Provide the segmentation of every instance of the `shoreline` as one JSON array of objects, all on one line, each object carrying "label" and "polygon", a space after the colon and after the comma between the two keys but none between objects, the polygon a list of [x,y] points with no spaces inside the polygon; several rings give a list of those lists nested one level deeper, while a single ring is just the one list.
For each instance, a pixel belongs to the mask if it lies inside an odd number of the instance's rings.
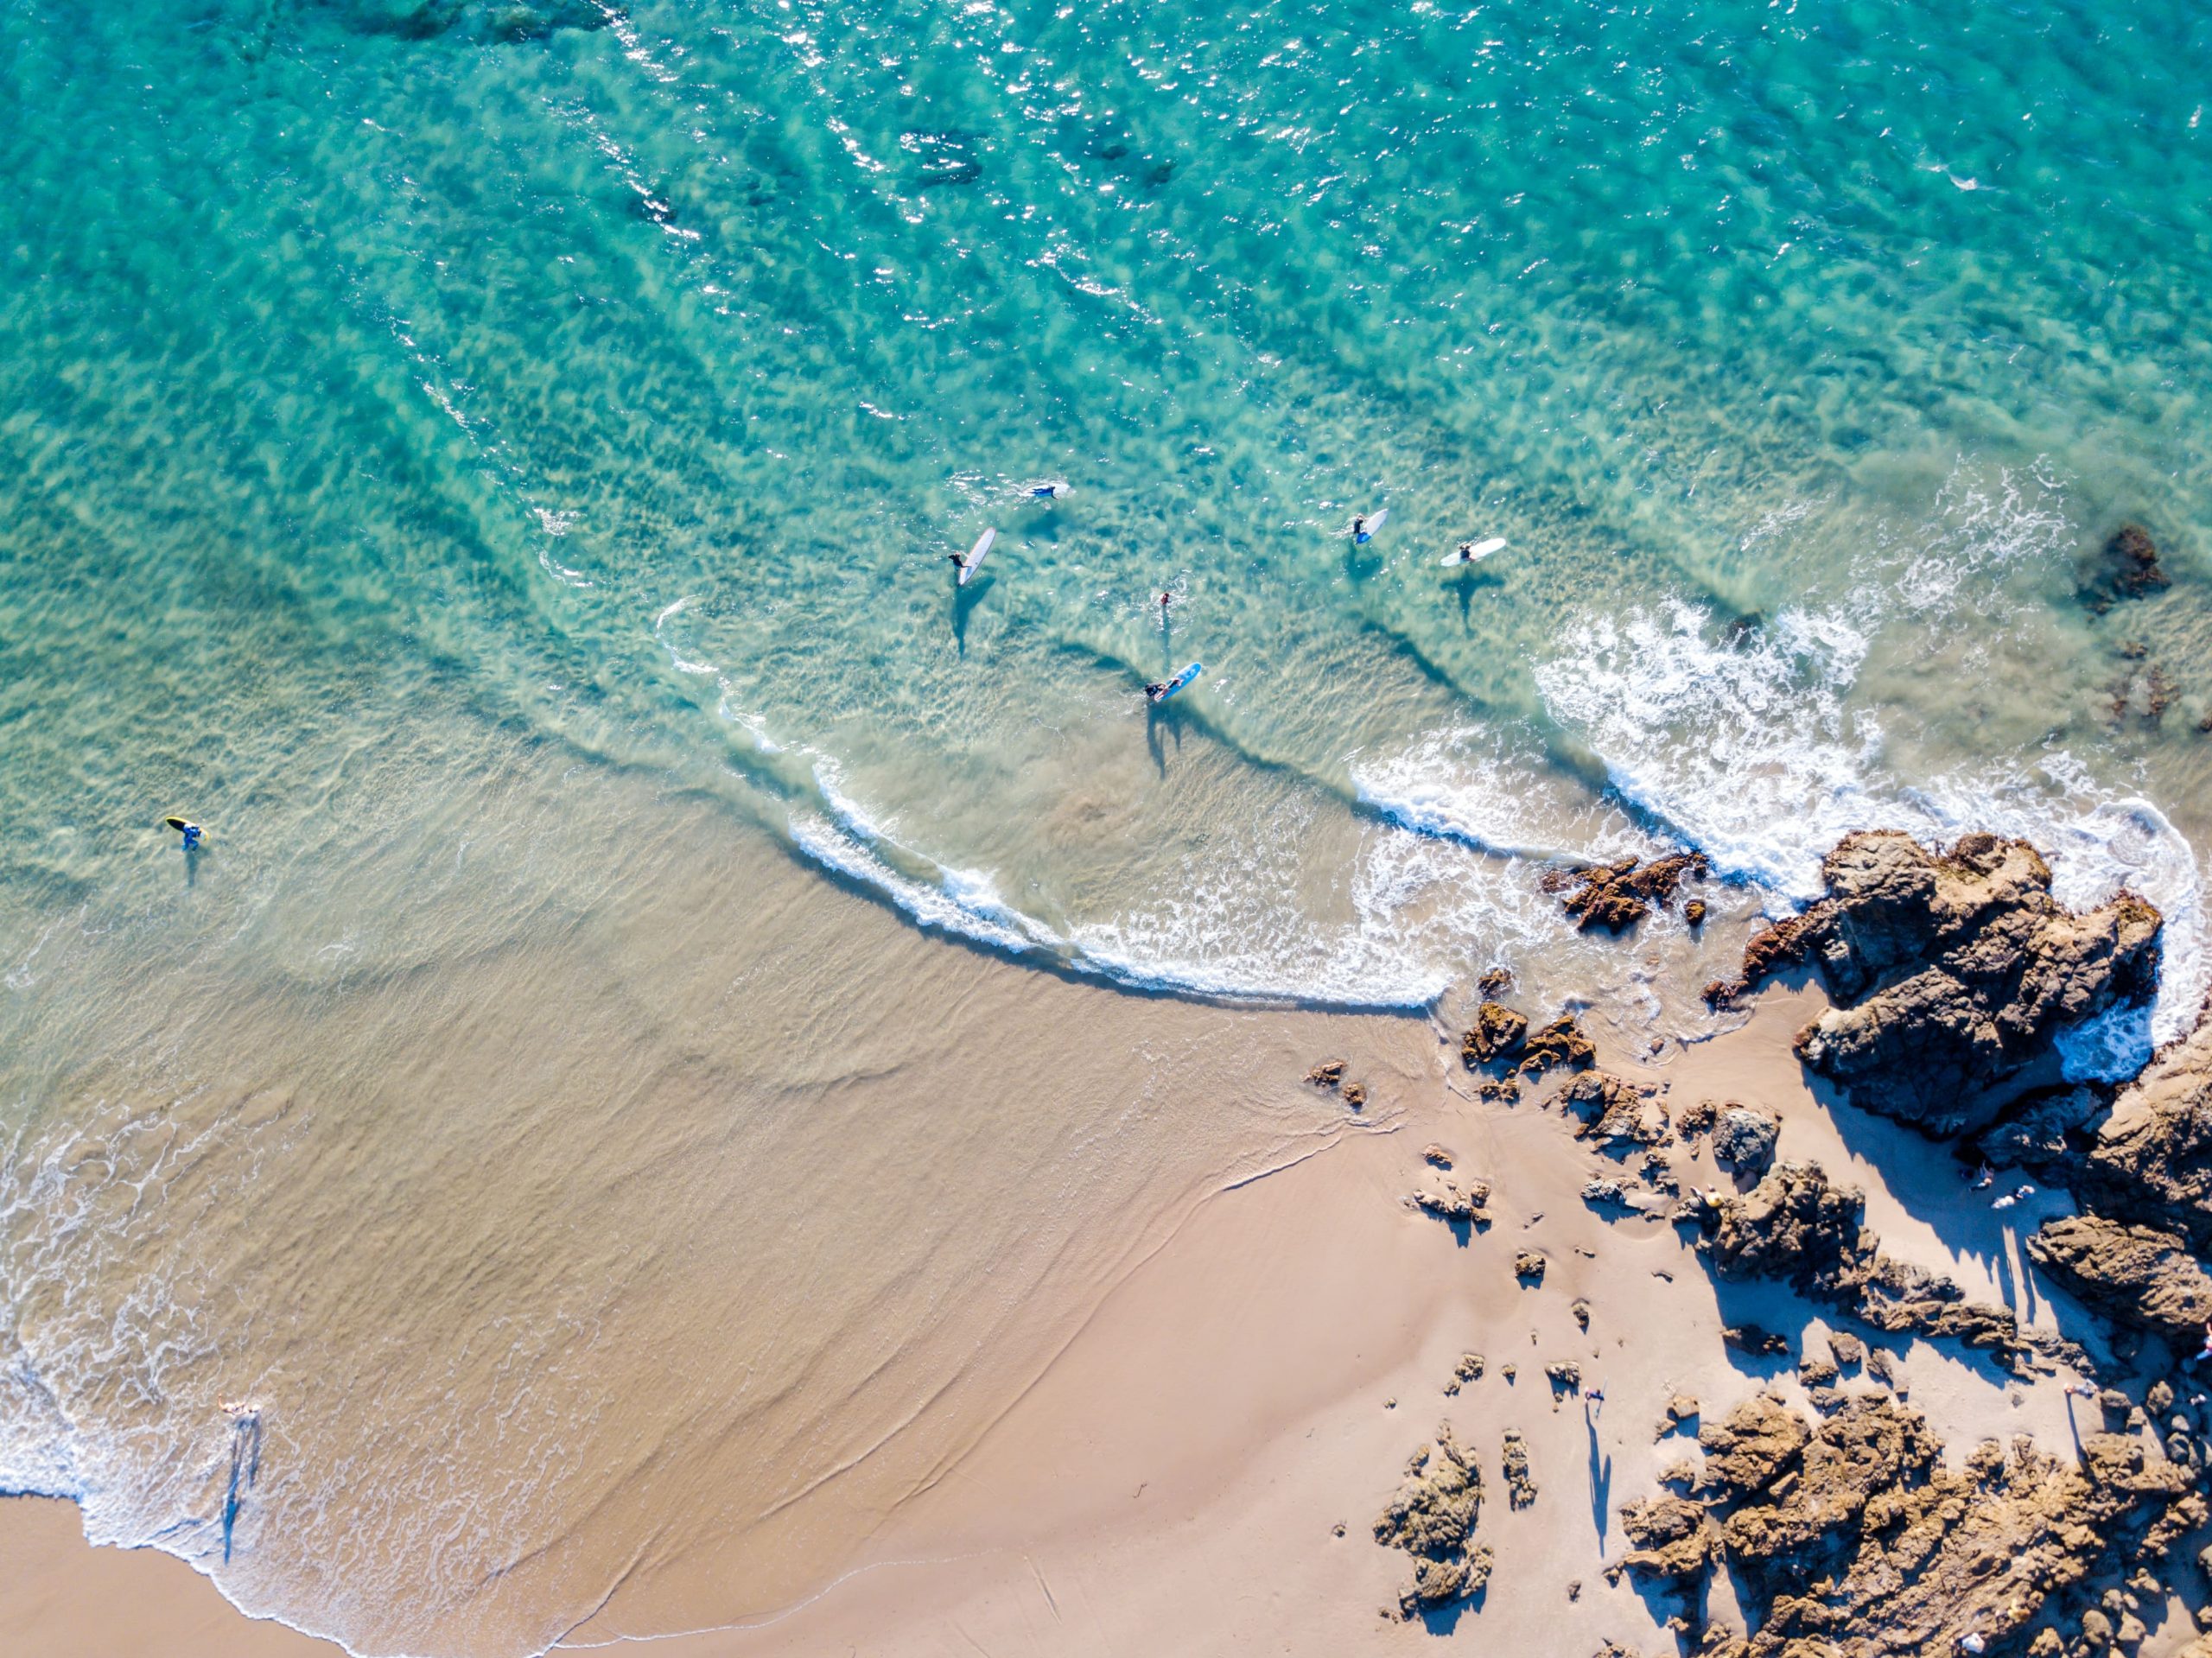
[{"label": "shoreline", "polygon": [[[1807,1067],[1802,1032],[1846,1019],[1846,1003],[1799,976],[1752,988],[1726,1029],[1653,1051],[1648,1027],[1586,1013],[1594,1051],[1526,1087],[1461,1058],[1452,1032],[1432,1023],[1416,1050],[1372,1021],[1297,1026],[1348,1041],[1333,1057],[1371,1091],[1318,1141],[1258,1172],[1224,1174],[1137,1249],[1027,1382],[1001,1394],[973,1436],[876,1513],[861,1541],[804,1595],[779,1604],[746,1588],[743,1538],[671,1554],[630,1575],[556,1649],[639,1643],[674,1658],[741,1658],[782,1650],[1092,1652],[1171,1644],[1185,1652],[1395,1653],[1425,1624],[1544,1652],[1664,1650],[1669,1584],[1643,1581],[1642,1527],[1716,1423],[1777,1409],[1807,1422],[1913,1421],[1954,1479],[1992,1433],[2020,1437],[2059,1457],[2130,1443],[2067,1389],[2078,1378],[2149,1375],[2028,1247],[2077,1205],[2055,1186],[2000,1206],[1963,1192],[1957,1160],[1907,1124],[1854,1102]],[[1933,1328],[1868,1326],[1826,1281],[1717,1267],[1776,1180],[1809,1167],[1832,1188],[1864,1193],[1851,1224],[1895,1281],[1944,1286],[1931,1305],[2004,1317],[2010,1359]],[[1370,1533],[1402,1471],[1446,1443],[1491,1471],[1523,1454],[1534,1496],[1523,1504],[1492,1474],[1480,1509],[1482,1587],[1473,1598],[1401,1612],[1408,1560]],[[1707,1102],[1751,1101],[1776,1124],[1759,1167],[1722,1171]],[[2164,1658],[2194,1636],[2185,1566],[2144,1614],[2138,1658]],[[84,1548],[53,1568],[78,1620],[99,1617],[91,1583],[118,1563]],[[1243,1083],[1317,1089],[1276,1029],[1268,1074]],[[1698,1615],[1721,1629],[1755,1622],[1720,1575]],[[1723,1326],[1779,1331],[1775,1357],[1734,1351]]]}]

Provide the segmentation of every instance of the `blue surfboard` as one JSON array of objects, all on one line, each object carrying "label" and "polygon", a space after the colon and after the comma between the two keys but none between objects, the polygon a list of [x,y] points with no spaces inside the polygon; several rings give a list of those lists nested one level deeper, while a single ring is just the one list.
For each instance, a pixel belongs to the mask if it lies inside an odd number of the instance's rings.
[{"label": "blue surfboard", "polygon": [[1155,704],[1165,702],[1192,683],[1202,671],[1202,664],[1194,661],[1165,684],[1151,699]]}]

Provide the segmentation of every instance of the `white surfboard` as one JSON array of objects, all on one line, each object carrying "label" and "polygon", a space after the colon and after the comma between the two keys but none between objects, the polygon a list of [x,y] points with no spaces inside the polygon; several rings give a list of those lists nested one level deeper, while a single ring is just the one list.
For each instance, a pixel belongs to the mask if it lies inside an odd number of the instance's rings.
[{"label": "white surfboard", "polygon": [[995,536],[995,529],[987,529],[979,537],[967,557],[961,564],[957,579],[958,585],[964,586],[980,568],[994,545]]},{"label": "white surfboard", "polygon": [[1440,562],[1446,568],[1473,562],[1485,558],[1501,549],[1507,544],[1506,537],[1497,537],[1486,539],[1476,544],[1464,555],[1457,549],[1447,555]]},{"label": "white surfboard", "polygon": [[1365,518],[1364,529],[1356,533],[1354,537],[1356,543],[1363,544],[1372,537],[1386,523],[1389,516],[1389,508],[1383,508]]}]

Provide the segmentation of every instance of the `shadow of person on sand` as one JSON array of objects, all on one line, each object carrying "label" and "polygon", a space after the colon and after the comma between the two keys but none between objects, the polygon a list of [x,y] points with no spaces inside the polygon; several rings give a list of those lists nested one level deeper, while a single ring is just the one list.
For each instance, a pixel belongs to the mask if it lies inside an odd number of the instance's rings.
[{"label": "shadow of person on sand", "polygon": [[1597,1425],[1602,1405],[1586,1397],[1583,1407],[1588,1439],[1588,1470],[1592,1515],[1600,1556],[1605,1551],[1612,1478],[1612,1459],[1601,1450]]}]

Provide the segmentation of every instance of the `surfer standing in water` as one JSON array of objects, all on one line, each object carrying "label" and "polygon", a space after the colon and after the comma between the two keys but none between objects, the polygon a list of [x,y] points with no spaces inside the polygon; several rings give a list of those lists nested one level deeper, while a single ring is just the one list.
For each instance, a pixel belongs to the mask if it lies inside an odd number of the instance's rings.
[{"label": "surfer standing in water", "polygon": [[1356,516],[1352,521],[1351,534],[1355,543],[1363,543],[1367,537],[1366,521],[1364,516]]}]

